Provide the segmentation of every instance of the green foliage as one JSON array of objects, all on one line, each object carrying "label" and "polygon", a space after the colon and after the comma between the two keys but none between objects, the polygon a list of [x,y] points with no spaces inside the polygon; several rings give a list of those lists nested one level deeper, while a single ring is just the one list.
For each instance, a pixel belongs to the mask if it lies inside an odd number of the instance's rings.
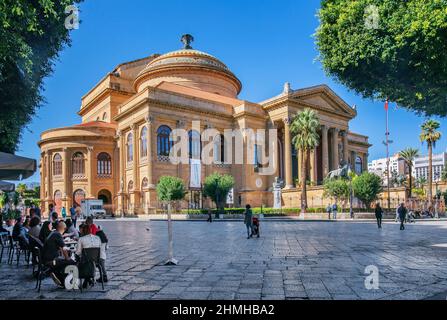
[{"label": "green foliage", "polygon": [[67,5],[81,2],[81,0],[0,0],[0,111],[0,151],[12,153],[16,151],[20,138],[22,128],[26,126],[35,114],[37,109],[44,101],[41,94],[42,90],[43,79],[52,73],[54,62],[63,47],[70,44],[69,31],[65,28],[64,21],[68,15],[64,12]]},{"label": "green foliage", "polygon": [[0,208],[3,208],[9,201],[9,197],[7,193],[5,192],[1,192],[0,195]]},{"label": "green foliage", "polygon": [[360,175],[355,177],[352,182],[353,191],[355,196],[364,203],[367,208],[369,208],[372,202],[378,199],[378,196],[382,190],[381,181],[380,177],[372,173],[364,172]]},{"label": "green foliage", "polygon": [[422,143],[426,142],[429,147],[431,146],[435,147],[436,146],[436,142],[440,139],[442,135],[441,132],[437,131],[440,127],[440,123],[439,122],[435,120],[429,119],[422,124],[421,129],[422,131],[420,135],[420,140]]},{"label": "green foliage", "polygon": [[24,195],[27,190],[26,184],[22,183],[18,183],[16,187],[16,191],[18,192],[21,197],[25,196]]},{"label": "green foliage", "polygon": [[215,203],[217,208],[223,208],[228,194],[234,185],[234,178],[229,175],[222,175],[218,173],[214,173],[209,176],[205,178],[203,189],[203,195],[210,198]]},{"label": "green foliage", "polygon": [[[326,73],[364,97],[383,100],[387,99],[420,114],[446,116],[447,86],[447,21],[446,0],[408,0],[404,1],[388,0],[322,0],[319,15],[321,23],[316,33],[316,43],[320,53],[319,58]],[[373,10],[368,9],[374,4],[378,10],[378,28],[371,28],[365,22],[374,17]]]},{"label": "green foliage", "polygon": [[419,199],[424,199],[426,195],[425,190],[422,188],[417,188],[413,189],[413,194]]},{"label": "green foliage", "polygon": [[162,201],[169,202],[181,200],[185,197],[186,192],[183,181],[179,178],[171,176],[162,176],[156,188],[157,195],[159,200]]},{"label": "green foliage", "polygon": [[414,163],[414,159],[418,156],[419,156],[419,150],[415,148],[406,148],[399,153],[400,157],[404,160],[409,172],[409,196],[411,199],[412,195],[413,181],[412,172],[412,168]]},{"label": "green foliage", "polygon": [[292,142],[297,150],[300,150],[302,155],[301,163],[303,164],[300,174],[301,188],[301,211],[303,214],[307,206],[307,172],[308,170],[307,165],[309,152],[317,147],[320,139],[319,134],[320,124],[317,112],[311,109],[307,108],[300,112],[292,119],[290,130],[292,137]]},{"label": "green foliage", "polygon": [[328,197],[332,198],[336,200],[347,201],[349,198],[349,182],[345,179],[326,179],[324,182],[324,197]]}]

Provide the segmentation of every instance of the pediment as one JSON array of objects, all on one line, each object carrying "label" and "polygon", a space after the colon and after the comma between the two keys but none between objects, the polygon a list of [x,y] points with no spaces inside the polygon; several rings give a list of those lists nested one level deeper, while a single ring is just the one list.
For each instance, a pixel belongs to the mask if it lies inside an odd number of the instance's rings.
[{"label": "pediment", "polygon": [[301,89],[297,90],[292,94],[291,99],[298,103],[308,107],[316,109],[321,112],[334,113],[351,119],[356,116],[356,111],[351,107],[340,97],[331,89],[325,85],[324,85],[314,87]]}]

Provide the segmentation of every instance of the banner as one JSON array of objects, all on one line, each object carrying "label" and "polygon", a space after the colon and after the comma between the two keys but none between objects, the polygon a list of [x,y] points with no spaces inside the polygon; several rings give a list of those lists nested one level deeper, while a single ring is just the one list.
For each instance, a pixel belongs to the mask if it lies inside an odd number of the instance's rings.
[{"label": "banner", "polygon": [[199,159],[190,159],[190,187],[193,188],[201,188],[201,160]]}]

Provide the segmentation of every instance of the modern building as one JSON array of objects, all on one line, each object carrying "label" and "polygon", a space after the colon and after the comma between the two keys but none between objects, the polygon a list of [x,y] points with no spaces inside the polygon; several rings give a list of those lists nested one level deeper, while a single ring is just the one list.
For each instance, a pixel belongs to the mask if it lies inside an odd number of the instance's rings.
[{"label": "modern building", "polygon": [[[432,171],[433,177],[433,181],[440,181],[442,172],[446,166],[447,162],[447,152],[444,152],[440,154],[434,154],[432,159],[433,173]],[[414,162],[413,175],[418,179],[423,178],[428,180],[428,167],[429,165],[428,156],[423,156],[421,157],[417,157]]]},{"label": "modern building", "polygon": [[[387,158],[380,158],[372,161],[368,163],[368,171],[376,174],[381,177],[384,185],[388,184],[387,183]],[[390,177],[393,172],[399,175],[403,175],[407,174],[406,170],[407,172],[405,161],[401,158],[399,154],[394,154],[390,159]]]},{"label": "modern building", "polygon": [[[120,64],[103,78],[83,98],[79,112],[81,123],[73,126],[48,130],[42,133],[38,144],[41,150],[40,168],[42,205],[46,207],[50,203],[55,203],[57,208],[68,207],[84,198],[100,198],[117,213],[149,212],[159,206],[154,188],[162,175],[170,175],[182,178],[188,188],[188,193],[182,207],[201,207],[209,205],[202,195],[201,187],[205,177],[214,172],[230,174],[235,178],[234,197],[234,206],[242,206],[249,202],[253,206],[272,205],[273,199],[271,188],[276,177],[284,181],[284,189],[298,197],[300,190],[296,183],[301,163],[300,153],[293,149],[290,128],[291,118],[306,107],[317,111],[321,125],[320,144],[310,155],[307,176],[312,185],[319,185],[330,170],[338,169],[341,163],[349,163],[359,171],[367,170],[368,137],[350,131],[349,123],[358,113],[325,84],[294,90],[287,83],[281,94],[262,102],[251,102],[238,98],[243,85],[233,72],[222,62],[210,54],[192,49],[190,34],[181,38],[185,48],[161,55],[155,54],[141,59]],[[246,161],[242,164],[217,156],[213,164],[204,164],[200,161],[201,151],[207,144],[200,137],[203,129],[216,129],[215,137],[207,142],[215,144],[226,128],[245,132],[249,129],[276,129],[277,135],[274,157],[277,163],[274,173],[269,175],[260,175],[259,164]],[[186,164],[175,164],[170,161],[169,152],[173,146],[172,135],[174,129],[185,129],[188,133],[190,162]],[[235,155],[243,151],[230,144]],[[244,151],[249,142],[244,137],[243,143]],[[225,138],[218,149],[228,142]],[[284,206],[289,205],[283,197]]]}]

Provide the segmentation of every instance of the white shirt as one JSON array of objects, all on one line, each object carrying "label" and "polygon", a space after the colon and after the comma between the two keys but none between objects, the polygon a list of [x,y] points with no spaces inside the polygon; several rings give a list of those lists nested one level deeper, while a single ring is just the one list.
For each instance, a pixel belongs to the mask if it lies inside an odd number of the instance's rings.
[{"label": "white shirt", "polygon": [[103,246],[99,237],[91,234],[88,235],[84,236],[83,236],[79,238],[76,248],[76,254],[79,256],[83,255],[82,254],[82,250],[86,248],[100,248],[100,258],[105,260],[106,258],[105,246]]}]

